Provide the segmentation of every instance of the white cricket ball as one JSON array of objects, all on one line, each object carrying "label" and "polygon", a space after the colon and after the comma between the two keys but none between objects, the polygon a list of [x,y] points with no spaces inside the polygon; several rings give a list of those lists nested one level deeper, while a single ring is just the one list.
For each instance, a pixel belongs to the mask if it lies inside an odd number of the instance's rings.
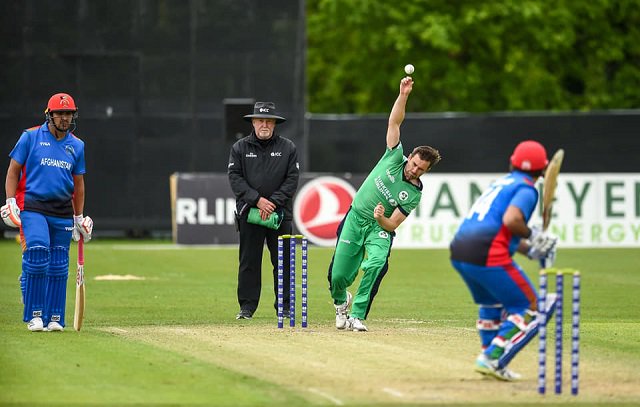
[{"label": "white cricket ball", "polygon": [[406,64],[404,68],[405,73],[409,75],[413,73],[414,71],[414,66],[411,64]]}]

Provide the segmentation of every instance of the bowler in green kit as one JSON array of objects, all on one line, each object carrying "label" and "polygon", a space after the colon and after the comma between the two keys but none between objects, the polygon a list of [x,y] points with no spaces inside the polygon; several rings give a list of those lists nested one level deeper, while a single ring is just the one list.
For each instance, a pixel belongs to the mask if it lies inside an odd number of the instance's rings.
[{"label": "bowler in green kit", "polygon": [[[396,229],[420,203],[423,186],[419,178],[440,161],[440,153],[431,146],[420,146],[415,148],[407,158],[403,154],[403,148],[400,142],[400,126],[404,120],[406,103],[413,86],[413,79],[407,76],[401,80],[399,93],[390,114],[386,138],[386,150],[384,154],[365,180],[355,196],[350,209],[338,228],[336,248],[328,273],[331,293],[336,311],[336,328],[341,330],[368,331],[364,323],[381,282],[388,269],[388,259]],[[364,273],[354,298],[347,290],[355,280],[360,269]]]}]

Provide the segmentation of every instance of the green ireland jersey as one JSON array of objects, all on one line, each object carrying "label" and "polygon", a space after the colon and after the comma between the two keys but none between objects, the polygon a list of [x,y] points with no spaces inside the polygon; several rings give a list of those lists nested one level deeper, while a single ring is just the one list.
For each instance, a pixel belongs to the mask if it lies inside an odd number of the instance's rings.
[{"label": "green ireland jersey", "polygon": [[384,154],[365,180],[357,192],[352,203],[353,210],[362,217],[375,221],[373,210],[378,203],[382,203],[385,208],[385,216],[389,217],[397,207],[407,216],[416,208],[420,201],[422,193],[422,183],[416,186],[404,178],[404,167],[407,159],[403,154],[402,144],[400,143],[392,149],[387,148]]}]

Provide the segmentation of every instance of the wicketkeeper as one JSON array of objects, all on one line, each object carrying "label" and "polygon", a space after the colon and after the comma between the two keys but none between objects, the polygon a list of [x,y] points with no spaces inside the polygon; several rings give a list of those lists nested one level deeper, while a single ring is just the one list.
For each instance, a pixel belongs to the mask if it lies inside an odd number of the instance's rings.
[{"label": "wicketkeeper", "polygon": [[11,158],[6,177],[6,204],[0,208],[2,220],[10,227],[19,228],[23,250],[22,259],[21,289],[24,306],[23,319],[30,331],[62,331],[65,325],[65,313],[70,241],[72,237],[77,241],[82,234],[85,242],[90,241],[93,225],[91,218],[83,216],[85,189],[83,175],[85,171],[84,143],[71,133],[75,128],[78,110],[72,96],[59,92],[49,99],[45,113],[46,120],[44,124],[25,130],[10,153]]}]

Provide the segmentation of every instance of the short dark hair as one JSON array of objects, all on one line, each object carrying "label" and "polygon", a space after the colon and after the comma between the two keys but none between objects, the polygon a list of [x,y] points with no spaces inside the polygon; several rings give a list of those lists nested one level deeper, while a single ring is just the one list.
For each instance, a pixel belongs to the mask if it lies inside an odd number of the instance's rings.
[{"label": "short dark hair", "polygon": [[412,151],[411,156],[418,155],[421,159],[430,163],[428,170],[429,170],[433,167],[441,160],[441,156],[438,150],[430,146],[418,146]]}]

